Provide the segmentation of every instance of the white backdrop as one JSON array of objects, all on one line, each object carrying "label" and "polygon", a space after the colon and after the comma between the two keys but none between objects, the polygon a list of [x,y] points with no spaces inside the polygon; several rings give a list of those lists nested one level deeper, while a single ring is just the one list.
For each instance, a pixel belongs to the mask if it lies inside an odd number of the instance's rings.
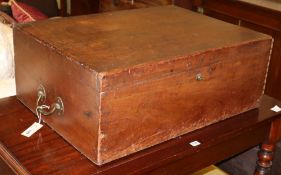
[{"label": "white backdrop", "polygon": [[15,95],[16,91],[14,76],[14,59],[13,40],[13,35],[12,30],[13,29],[8,26],[1,23],[0,24],[0,98],[11,96]]}]

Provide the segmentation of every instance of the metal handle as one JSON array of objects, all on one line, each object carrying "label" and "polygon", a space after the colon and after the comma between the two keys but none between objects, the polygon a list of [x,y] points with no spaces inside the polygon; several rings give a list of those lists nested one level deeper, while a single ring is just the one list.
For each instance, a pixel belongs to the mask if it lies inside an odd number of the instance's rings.
[{"label": "metal handle", "polygon": [[38,89],[38,93],[37,104],[36,111],[37,109],[39,113],[44,115],[47,116],[52,114],[56,112],[59,115],[63,115],[64,111],[64,107],[62,99],[59,97],[56,98],[56,102],[55,102],[49,106],[50,105],[43,104],[41,103],[45,103],[46,99],[46,93],[45,89],[41,84],[39,88]]}]

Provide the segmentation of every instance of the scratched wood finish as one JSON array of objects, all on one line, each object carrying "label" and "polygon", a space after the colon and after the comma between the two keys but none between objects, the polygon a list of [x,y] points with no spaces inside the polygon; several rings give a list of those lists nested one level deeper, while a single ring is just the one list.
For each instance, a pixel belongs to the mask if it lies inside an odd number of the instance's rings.
[{"label": "scratched wood finish", "polygon": [[[273,105],[277,105],[281,106],[281,103],[265,95],[262,101],[261,106],[257,109],[246,112],[237,116],[203,128],[166,142],[105,165],[101,166],[97,166],[91,162],[50,128],[46,125],[39,131],[28,139],[19,134],[37,120],[36,116],[32,113],[14,97],[3,99],[0,100],[0,157],[5,160],[14,171],[20,174],[45,175],[64,174],[81,174],[85,175],[90,174],[112,175],[139,174],[175,174],[180,175],[189,174],[207,166],[213,164],[236,154],[266,140],[269,134],[271,122],[281,118],[281,113],[276,113],[269,110]],[[195,140],[201,141],[201,145],[195,148],[189,145],[188,143]]]},{"label": "scratched wood finish", "polygon": [[[65,106],[65,116],[52,116],[43,118],[49,125],[90,159],[97,164],[103,164],[194,130],[257,107],[262,94],[266,75],[271,43],[271,37],[231,25],[173,6],[166,6],[159,8],[151,8],[60,19],[18,25],[15,29],[15,50],[17,97],[34,112],[38,85],[43,84],[47,89],[47,104],[51,104],[58,95],[63,99]],[[202,75],[203,81],[196,81],[196,75]]]}]

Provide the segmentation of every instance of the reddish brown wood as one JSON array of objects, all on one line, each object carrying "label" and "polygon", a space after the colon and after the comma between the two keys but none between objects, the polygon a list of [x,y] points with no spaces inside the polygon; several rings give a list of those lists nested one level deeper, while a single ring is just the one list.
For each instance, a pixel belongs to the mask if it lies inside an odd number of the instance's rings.
[{"label": "reddish brown wood", "polygon": [[[173,0],[175,1],[169,0],[134,0],[132,4],[132,0],[94,0],[96,1],[84,0],[81,4],[81,1],[76,0],[72,0],[72,5],[71,7],[72,11],[71,15],[78,15],[85,14],[96,13],[98,8],[99,13],[100,12],[104,12],[118,10],[134,9],[141,8],[160,6],[172,4],[185,8],[190,9],[196,10],[198,4],[201,4],[201,0]],[[93,10],[88,10],[92,8]]]},{"label": "reddish brown wood", "polygon": [[117,10],[133,9],[140,8],[152,7],[159,6],[167,5],[172,4],[172,0],[100,0],[100,7],[99,11],[102,12]]},{"label": "reddish brown wood", "polygon": [[227,15],[216,12],[211,10],[205,9],[204,10],[204,14],[214,18],[216,18],[223,21],[237,25],[241,22],[237,19]]},{"label": "reddish brown wood", "polygon": [[173,4],[178,6],[184,8],[192,10],[197,11],[198,6],[201,6],[202,2],[202,0],[174,0],[173,3]]},{"label": "reddish brown wood", "polygon": [[99,11],[100,1],[102,0],[71,0],[71,15],[82,15],[96,13]]},{"label": "reddish brown wood", "polygon": [[266,142],[267,143],[262,144],[260,152],[258,154],[258,158],[257,165],[255,173],[255,175],[270,175],[271,173],[272,161],[274,157],[274,152],[276,143],[281,140],[281,120],[280,118],[272,121],[270,131],[269,136]]},{"label": "reddish brown wood", "polygon": [[196,10],[198,4],[201,4],[201,0],[173,0],[175,1],[169,0],[134,0],[132,4],[132,0],[93,0],[95,1],[87,0],[83,0],[82,2],[77,0],[72,0],[71,11],[71,15],[77,15],[94,13],[99,12],[105,12],[117,10],[135,9],[140,8],[152,7],[173,4],[183,8]]},{"label": "reddish brown wood", "polygon": [[60,0],[60,16],[63,16],[64,17],[68,15],[67,12],[67,1],[65,0]]},{"label": "reddish brown wood", "polygon": [[272,122],[271,131],[270,130],[269,141],[267,142],[274,144],[276,144],[280,139],[281,141],[281,120],[279,119],[280,120],[276,120]]},{"label": "reddish brown wood", "polygon": [[[258,110],[253,110],[198,130],[134,154],[102,166],[97,166],[89,161],[56,133],[46,125],[30,138],[25,138],[19,134],[37,120],[36,116],[26,108],[14,97],[0,100],[0,142],[4,150],[0,151],[1,156],[16,172],[20,173],[24,170],[32,175],[75,174],[100,174],[104,175],[147,174],[176,174],[180,175],[189,174],[208,165],[215,163],[249,148],[266,140],[273,120],[280,119],[280,113],[275,113],[269,110],[274,105],[281,105],[281,103],[269,97],[265,96],[262,101],[261,106]],[[201,141],[201,145],[195,148],[189,145],[190,142],[195,140]],[[12,161],[17,159],[17,164]]]},{"label": "reddish brown wood", "polygon": [[[123,83],[119,87],[118,82],[131,82],[126,76],[115,76],[113,81],[107,84],[103,91],[108,93],[101,100],[103,109],[110,109],[109,113],[102,116],[105,119],[100,123],[102,131],[108,138],[101,140],[101,145],[106,150],[113,150],[120,155],[125,155],[129,152],[138,149],[138,145],[134,144],[139,142],[146,147],[156,144],[160,140],[167,140],[174,137],[191,131],[229,117],[242,111],[254,108],[256,103],[254,99],[258,99],[258,96],[254,95],[262,91],[263,86],[259,82],[256,86],[252,86],[256,81],[253,77],[245,78],[245,76],[251,76],[249,72],[244,70],[250,70],[253,64],[259,65],[261,59],[257,59],[248,55],[239,56],[239,53],[253,53],[251,46],[236,50],[232,49],[226,49],[223,51],[217,51],[209,55],[206,54],[203,56],[206,61],[215,57],[219,60],[221,55],[226,58],[231,57],[236,61],[218,62],[210,66],[206,66],[186,74],[175,75],[164,79],[152,82],[149,84],[139,84],[132,89],[131,83]],[[120,135],[126,135],[127,143],[119,144],[119,140],[112,140]],[[205,80],[199,83],[194,77],[199,70]],[[109,160],[113,153],[106,151],[102,151],[101,156]],[[164,102],[165,108],[161,107],[161,111],[156,111],[159,100]],[[138,113],[136,118],[131,117],[130,120],[134,120],[128,128],[128,116],[133,116]],[[230,72],[235,72],[239,69],[241,74],[226,74],[226,70]],[[248,94],[252,93],[251,98],[245,98],[241,101],[245,93]],[[139,117],[143,117],[149,123],[139,121]],[[205,98],[199,93],[200,91],[204,94]],[[183,65],[182,62],[174,66]],[[118,89],[113,88],[117,84]],[[155,133],[155,127],[159,128]],[[256,48],[263,48],[261,45]],[[134,94],[131,97],[127,94]],[[238,108],[233,108],[236,104]],[[115,117],[110,117],[113,113]],[[264,78],[261,73],[259,76]],[[116,145],[120,146],[117,150]],[[153,90],[149,87],[155,87]],[[168,118],[173,115],[172,119]],[[161,71],[159,67],[157,71]],[[254,87],[261,86],[256,89]],[[156,120],[155,116],[159,116]],[[135,133],[136,129],[139,132]],[[144,136],[145,132],[147,136]]]},{"label": "reddish brown wood", "polygon": [[1,174],[6,175],[15,175],[15,174],[9,167],[1,158],[0,156],[0,170]]},{"label": "reddish brown wood", "polygon": [[193,1],[191,0],[174,0],[174,5],[176,5],[180,7],[182,7],[188,9],[193,9]]},{"label": "reddish brown wood", "polygon": [[[130,11],[126,11],[44,21],[16,26],[15,31],[15,50],[17,97],[34,112],[36,107],[37,89],[40,84],[45,85],[47,93],[47,104],[53,103],[56,97],[60,96],[63,100],[65,105],[65,116],[53,116],[43,118],[50,126],[94,162],[100,165],[173,138],[257,107],[263,91],[272,39],[265,35],[245,29],[238,28],[174,6],[167,6],[159,8],[149,8]],[[203,81],[196,80],[197,75],[203,75]],[[80,28],[72,27],[79,24]]]},{"label": "reddish brown wood", "polygon": [[271,173],[271,169],[274,151],[274,147],[276,147],[272,144],[270,144],[264,143],[263,145],[262,143],[261,149],[258,154],[258,158],[257,165],[254,175],[270,175]]},{"label": "reddish brown wood", "polygon": [[280,2],[276,1],[264,0],[265,1],[245,0],[229,1],[221,0],[205,0],[200,4],[196,5],[203,7],[206,14],[219,19],[229,22],[235,23],[239,20],[238,24],[264,33],[269,34],[274,37],[274,42],[269,72],[267,80],[266,93],[278,99],[281,99],[281,63],[281,13]]},{"label": "reddish brown wood", "polygon": [[[269,73],[267,81],[267,86],[266,93],[278,99],[281,99],[281,65],[281,51],[280,53],[281,47],[281,29],[279,32],[274,35],[274,44],[272,52],[272,57],[271,57]],[[280,16],[280,22],[281,20],[281,14]]]},{"label": "reddish brown wood", "polygon": [[[243,2],[243,0],[234,1],[214,0],[204,0],[202,4],[203,7],[209,10],[215,11],[215,12],[227,15],[244,21],[251,22],[255,24],[260,25],[273,30],[280,31],[281,24],[280,23],[280,12],[266,8],[264,8],[261,6],[255,4],[255,1],[252,1],[252,3],[247,3]],[[257,13],[252,13],[254,11]],[[267,0],[264,2],[269,1]]]}]

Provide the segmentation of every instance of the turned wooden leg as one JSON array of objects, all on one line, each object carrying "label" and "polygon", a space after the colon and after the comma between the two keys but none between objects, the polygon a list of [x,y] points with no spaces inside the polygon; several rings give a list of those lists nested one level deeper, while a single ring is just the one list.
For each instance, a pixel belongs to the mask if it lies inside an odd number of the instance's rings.
[{"label": "turned wooden leg", "polygon": [[271,144],[264,143],[263,145],[262,143],[261,149],[258,154],[258,159],[256,169],[254,175],[269,175],[271,174],[271,170],[272,162],[274,154],[275,145]]},{"label": "turned wooden leg", "polygon": [[261,149],[258,154],[258,158],[257,165],[254,175],[270,175],[271,173],[272,160],[273,160],[275,145],[277,142],[281,140],[281,119],[279,116],[279,118],[273,121],[272,121],[268,139],[263,145],[262,143]]}]

